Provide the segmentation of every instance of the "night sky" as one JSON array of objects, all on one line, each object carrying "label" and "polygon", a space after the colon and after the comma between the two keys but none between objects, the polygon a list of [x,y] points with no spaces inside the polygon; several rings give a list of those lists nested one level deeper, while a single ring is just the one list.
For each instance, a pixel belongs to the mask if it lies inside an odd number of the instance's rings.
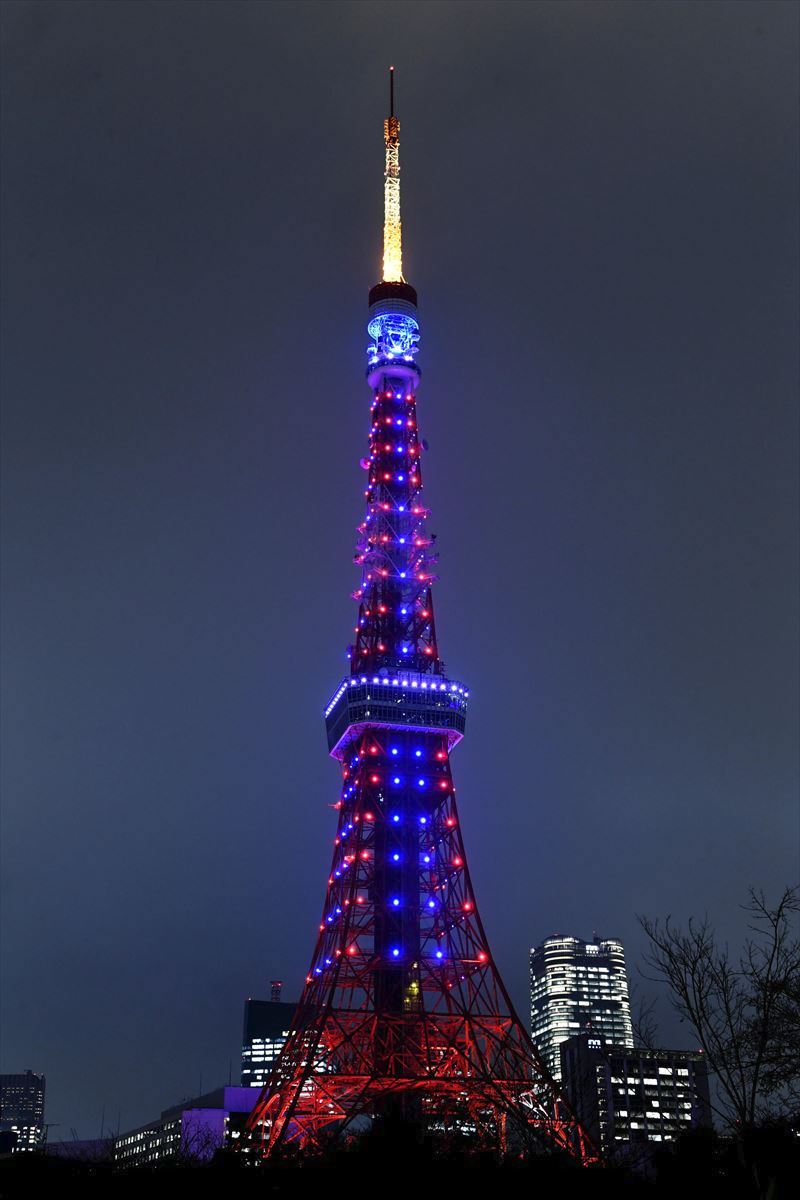
[{"label": "night sky", "polygon": [[[237,1077],[243,1000],[279,976],[294,999],[310,960],[329,866],[340,774],[327,755],[322,710],[342,675],[355,613],[354,527],[361,518],[370,393],[363,379],[367,290],[380,276],[386,66],[397,65],[406,275],[421,293],[423,477],[442,556],[436,599],[440,648],[449,670],[473,689],[468,735],[453,760],[467,853],[494,955],[525,1017],[528,946],[553,932],[621,937],[634,982],[644,943],[635,914],[708,915],[737,945],[748,884],[774,895],[797,874],[797,627],[798,11],[794,3],[94,3],[3,3],[4,467],[4,1069],[46,1072],[51,1138],[97,1135],[101,1120],[130,1129],[182,1097]],[[660,1001],[662,1041],[691,1047],[693,1038]]]}]

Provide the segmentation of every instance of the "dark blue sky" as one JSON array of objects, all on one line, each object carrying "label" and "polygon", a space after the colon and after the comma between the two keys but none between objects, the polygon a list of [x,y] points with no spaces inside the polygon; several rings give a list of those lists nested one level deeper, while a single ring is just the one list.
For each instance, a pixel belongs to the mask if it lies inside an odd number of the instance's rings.
[{"label": "dark blue sky", "polygon": [[[101,1111],[129,1128],[184,1095],[236,1075],[242,1001],[279,975],[296,995],[313,947],[335,827],[338,769],[327,757],[321,710],[345,669],[369,404],[363,377],[367,288],[379,278],[385,67],[397,63],[407,277],[421,292],[425,486],[442,555],[437,607],[440,647],[451,672],[472,684],[470,731],[453,761],[472,876],[495,956],[524,1015],[528,945],[555,931],[622,937],[634,978],[644,943],[634,914],[708,914],[735,945],[749,883],[775,894],[797,873],[797,629],[798,7],[792,3],[52,3],[3,4],[4,694],[4,1070],[44,1070],[54,1137],[97,1132]],[[691,1041],[661,1005],[664,1041]]]}]

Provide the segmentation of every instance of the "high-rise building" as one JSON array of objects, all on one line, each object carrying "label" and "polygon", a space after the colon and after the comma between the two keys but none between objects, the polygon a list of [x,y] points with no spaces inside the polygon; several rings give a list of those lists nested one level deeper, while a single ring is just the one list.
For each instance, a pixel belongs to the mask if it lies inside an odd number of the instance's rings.
[{"label": "high-rise building", "polygon": [[[426,445],[418,427],[419,323],[416,291],[403,277],[400,208],[399,121],[393,110],[393,78],[390,73],[390,111],[385,123],[383,278],[370,290],[366,379],[370,389],[369,445],[361,463],[365,473],[365,508],[355,558],[361,572],[349,673],[336,687],[325,712],[329,752],[342,769],[337,828],[323,911],[305,984],[288,1037],[249,1122],[253,1149],[268,1156],[288,1142],[315,1151],[328,1133],[366,1125],[372,1118],[399,1119],[459,1145],[497,1152],[545,1141],[587,1162],[593,1153],[536,1052],[503,984],[483,927],[467,863],[450,764],[451,753],[464,736],[469,690],[446,670],[440,657],[432,594],[437,555],[422,489],[421,461]],[[452,420],[458,420],[458,401],[451,405]]]},{"label": "high-rise building", "polygon": [[531,1038],[555,1079],[561,1077],[559,1046],[564,1040],[578,1033],[591,1032],[618,1046],[633,1047],[633,1042],[628,983],[623,946],[618,940],[606,939],[587,942],[575,937],[550,937],[530,951],[530,1004]]},{"label": "high-rise building", "polygon": [[630,1048],[611,1045],[600,1037],[584,1033],[561,1042],[562,1085],[572,1107],[607,1157],[612,1157],[638,1143],[670,1143],[689,1130],[711,1127],[707,1064],[701,1052]]},{"label": "high-rise building", "polygon": [[[276,998],[268,1001],[248,999],[245,1003],[242,1047],[241,1086],[264,1088],[275,1060],[287,1038],[296,1007],[294,1003],[284,1002]],[[272,995],[279,996],[281,991],[273,986]]]},{"label": "high-rise building", "polygon": [[31,1151],[39,1147],[44,1139],[45,1076],[27,1069],[24,1073],[0,1075],[0,1134],[4,1135],[2,1141],[12,1152]]}]

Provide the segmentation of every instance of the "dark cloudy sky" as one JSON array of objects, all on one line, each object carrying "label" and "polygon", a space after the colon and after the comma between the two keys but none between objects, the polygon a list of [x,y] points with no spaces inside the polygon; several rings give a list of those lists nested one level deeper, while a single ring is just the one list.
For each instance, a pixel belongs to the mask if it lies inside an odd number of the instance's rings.
[{"label": "dark cloudy sky", "polygon": [[[470,731],[454,759],[467,851],[494,953],[524,1013],[528,945],[555,931],[622,937],[634,977],[644,944],[634,914],[708,914],[736,944],[749,883],[775,894],[797,873],[797,551],[798,7],[792,3],[482,3],[14,2],[3,3],[4,671],[5,983],[3,1069],[45,1071],[53,1137],[96,1133],[102,1115],[129,1128],[184,1095],[236,1076],[242,1002],[278,975],[295,996],[313,946],[334,835],[338,769],[327,757],[321,710],[345,669],[370,396],[363,380],[367,288],[379,278],[386,65],[397,64],[407,277],[421,292],[425,486],[442,555],[437,604],[440,644],[449,669],[472,684]],[[692,1041],[661,1006],[665,1042]]]}]

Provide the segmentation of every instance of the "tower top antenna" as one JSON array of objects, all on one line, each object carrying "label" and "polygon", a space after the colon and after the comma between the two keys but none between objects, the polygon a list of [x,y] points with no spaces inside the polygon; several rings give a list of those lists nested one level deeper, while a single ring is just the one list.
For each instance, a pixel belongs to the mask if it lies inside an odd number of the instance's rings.
[{"label": "tower top antenna", "polygon": [[384,237],[383,282],[403,282],[402,265],[402,237],[400,213],[399,120],[394,114],[394,67],[390,65],[389,72],[390,94],[390,114],[384,122],[384,136],[386,155],[384,182]]}]

